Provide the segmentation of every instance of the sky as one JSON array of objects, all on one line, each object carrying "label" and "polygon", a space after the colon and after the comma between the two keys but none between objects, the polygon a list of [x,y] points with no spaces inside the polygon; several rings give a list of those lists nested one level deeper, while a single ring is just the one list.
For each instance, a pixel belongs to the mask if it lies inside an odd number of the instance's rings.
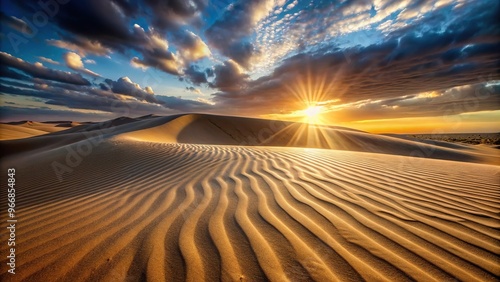
[{"label": "sky", "polygon": [[500,132],[500,56],[500,28],[496,15],[500,14],[500,1],[428,0],[320,1],[274,0],[235,1],[217,0],[152,0],[138,1],[116,0],[46,0],[24,1],[5,0],[1,2],[0,95],[0,121],[39,120],[99,121],[124,116],[136,117],[150,114],[207,113],[278,119],[345,126],[377,133],[492,132]]}]

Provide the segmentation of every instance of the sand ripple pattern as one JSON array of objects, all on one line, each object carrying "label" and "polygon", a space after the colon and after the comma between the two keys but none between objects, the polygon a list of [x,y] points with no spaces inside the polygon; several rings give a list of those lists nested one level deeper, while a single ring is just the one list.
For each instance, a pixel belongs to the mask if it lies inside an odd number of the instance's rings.
[{"label": "sand ripple pattern", "polygon": [[[17,161],[18,216],[16,281],[266,281],[456,281],[495,281],[500,274],[500,202],[499,167],[495,166],[426,159],[415,162],[405,157],[343,151],[291,148],[273,148],[157,143],[140,142],[117,138],[102,143],[60,182],[49,165],[56,159],[64,164],[65,148],[50,151],[50,157],[40,154]],[[1,281],[9,280],[3,255]],[[2,192],[1,204],[6,207],[6,195]],[[1,243],[0,252],[6,254],[6,244]],[[2,229],[6,219],[2,213]]]}]

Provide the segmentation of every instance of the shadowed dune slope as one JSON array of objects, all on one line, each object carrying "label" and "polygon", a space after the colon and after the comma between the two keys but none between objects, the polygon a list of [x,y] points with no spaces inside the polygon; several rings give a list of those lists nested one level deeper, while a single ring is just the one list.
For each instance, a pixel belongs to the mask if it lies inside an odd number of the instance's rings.
[{"label": "shadowed dune slope", "polygon": [[423,142],[384,135],[377,135],[352,129],[332,126],[322,126],[271,120],[209,115],[191,114],[178,117],[162,125],[136,131],[128,131],[124,135],[137,140],[157,142],[170,142],[198,144],[249,145],[319,148],[401,155],[408,156],[494,164],[500,164],[500,156],[497,150],[491,149],[484,149],[478,150],[471,146],[465,146],[443,142]]},{"label": "shadowed dune slope", "polygon": [[[18,217],[16,263],[16,280],[35,281],[301,281],[309,280],[328,281],[495,281],[500,273],[498,262],[500,251],[500,211],[499,182],[500,170],[498,166],[378,154],[337,150],[165,143],[132,140],[139,137],[125,134],[104,139],[89,151],[81,150],[80,159],[68,157],[69,151],[78,151],[83,141],[62,145],[51,150],[27,154],[2,162],[2,172],[8,167],[16,167]],[[158,126],[172,128],[172,138],[185,134],[186,118]],[[0,281],[8,281],[6,256],[2,256]],[[53,166],[55,162],[68,166],[59,180]],[[160,129],[152,126],[143,138],[159,138],[151,132]],[[6,206],[6,193],[0,193],[0,205]],[[0,213],[0,221],[5,225],[7,213]],[[6,254],[7,244],[0,244],[0,253]],[[0,185],[6,191],[6,181]],[[173,132],[177,125],[180,132]]]}]

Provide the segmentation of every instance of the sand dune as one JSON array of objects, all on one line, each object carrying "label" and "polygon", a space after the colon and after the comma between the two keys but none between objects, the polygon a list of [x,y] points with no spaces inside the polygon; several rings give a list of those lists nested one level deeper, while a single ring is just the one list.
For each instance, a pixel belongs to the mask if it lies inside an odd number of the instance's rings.
[{"label": "sand dune", "polygon": [[8,140],[19,139],[36,136],[43,135],[49,133],[61,131],[67,128],[77,126],[81,123],[71,122],[56,122],[46,123],[27,121],[20,121],[22,122],[17,122],[0,124],[0,140]]},{"label": "sand dune", "polygon": [[[86,124],[48,135],[0,143],[15,151],[2,159],[2,169],[16,167],[18,216],[16,280],[35,281],[184,281],[301,281],[305,280],[328,281],[496,281],[499,275],[500,235],[500,166],[464,162],[463,154],[478,162],[484,162],[471,147],[459,148],[431,145],[440,150],[437,158],[413,158],[403,154],[410,148],[421,148],[418,142],[339,128],[321,128],[324,136],[336,137],[315,145],[344,146],[342,150],[278,147],[290,135],[288,146],[311,145],[291,132],[305,126],[288,123],[271,125],[271,121],[200,115],[115,119],[113,129],[97,124]],[[53,168],[55,161],[69,169],[58,176]],[[1,281],[9,281],[5,262],[2,258]],[[368,148],[357,141],[372,144],[372,152],[358,152]],[[242,146],[250,140],[266,146]],[[456,161],[437,159],[453,152],[458,153],[447,157]],[[0,253],[6,253],[7,244],[0,244]],[[5,193],[1,193],[0,203],[5,206]],[[6,222],[6,213],[0,213],[0,220]],[[261,133],[264,127],[270,129],[270,134]]]},{"label": "sand dune", "polygon": [[498,150],[494,148],[462,145],[445,142],[433,141],[423,141],[395,135],[377,135],[353,129],[330,126],[320,126],[298,123],[249,118],[194,114],[161,117],[150,115],[138,118],[119,118],[102,123],[84,124],[59,132],[38,137],[33,140],[11,140],[1,143],[9,154],[56,148],[61,145],[77,142],[98,135],[100,140],[116,136],[126,136],[137,141],[166,142],[197,144],[238,145],[318,148],[356,151],[439,159],[500,165],[500,155]]}]

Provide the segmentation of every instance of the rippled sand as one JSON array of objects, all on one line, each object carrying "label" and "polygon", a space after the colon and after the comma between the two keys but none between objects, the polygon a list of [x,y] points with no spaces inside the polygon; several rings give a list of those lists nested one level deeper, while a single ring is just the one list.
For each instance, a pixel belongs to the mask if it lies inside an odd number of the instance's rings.
[{"label": "rippled sand", "polygon": [[[438,147],[436,158],[415,158],[405,155],[404,146],[385,149],[385,153],[359,152],[353,144],[345,144],[345,150],[295,148],[291,144],[279,146],[294,125],[287,127],[259,144],[272,146],[242,146],[236,132],[227,136],[206,127],[209,122],[231,134],[230,117],[218,123],[205,116],[182,116],[171,118],[151,118],[126,121],[111,132],[91,138],[81,136],[84,131],[93,130],[90,125],[47,135],[1,143],[14,151],[2,159],[2,168],[15,167],[18,211],[16,281],[140,281],[220,281],[300,281],[305,280],[328,281],[448,281],[456,279],[464,281],[495,281],[500,273],[499,261],[500,247],[500,167],[492,164],[497,158],[482,158],[471,149]],[[352,142],[370,142],[370,135],[362,132],[335,129],[324,136],[344,136]],[[384,141],[422,147],[417,142],[373,135],[372,148],[383,150]],[[57,177],[53,167],[55,161],[72,169]],[[9,281],[5,258],[3,254],[1,281]],[[249,132],[262,128],[258,121],[246,121],[256,127],[247,126]],[[68,159],[68,152],[79,150],[81,159]],[[341,144],[338,138],[318,145]],[[199,139],[201,144],[188,143],[186,139]],[[0,253],[6,254],[6,244],[0,244]],[[6,195],[2,193],[1,204],[5,207]],[[3,212],[0,221],[7,222]],[[191,131],[181,133],[189,126]]]}]

